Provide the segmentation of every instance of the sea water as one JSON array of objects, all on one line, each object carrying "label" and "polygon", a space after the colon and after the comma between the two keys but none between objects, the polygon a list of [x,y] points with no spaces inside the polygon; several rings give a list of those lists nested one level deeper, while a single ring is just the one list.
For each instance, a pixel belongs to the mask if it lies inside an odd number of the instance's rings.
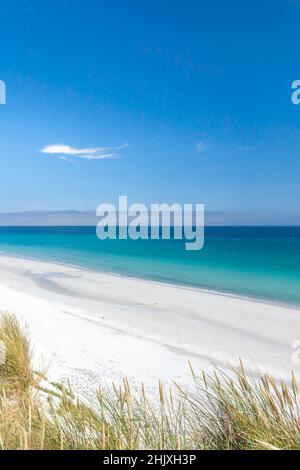
[{"label": "sea water", "polygon": [[5,254],[27,257],[58,262],[82,267],[94,270],[108,272],[198,288],[241,296],[300,305],[300,227],[206,227],[204,248],[199,251],[185,251],[184,246],[185,240],[109,240],[101,241],[97,238],[95,227],[0,227],[0,251]]}]

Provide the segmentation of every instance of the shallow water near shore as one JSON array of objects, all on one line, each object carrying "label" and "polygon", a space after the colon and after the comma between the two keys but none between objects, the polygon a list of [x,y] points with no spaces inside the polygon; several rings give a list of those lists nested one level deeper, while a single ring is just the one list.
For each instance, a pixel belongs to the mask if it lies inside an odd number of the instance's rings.
[{"label": "shallow water near shore", "polygon": [[113,240],[99,241],[94,227],[0,227],[0,251],[4,254],[22,256],[64,263],[95,270],[160,281],[273,301],[300,305],[300,227],[207,227],[205,231],[205,245],[201,251],[185,251],[184,246],[185,240]]}]

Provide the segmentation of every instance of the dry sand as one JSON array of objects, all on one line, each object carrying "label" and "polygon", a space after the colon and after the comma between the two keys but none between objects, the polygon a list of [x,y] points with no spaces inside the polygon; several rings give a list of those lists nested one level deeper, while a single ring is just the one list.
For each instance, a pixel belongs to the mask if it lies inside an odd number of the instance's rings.
[{"label": "dry sand", "polygon": [[223,369],[235,364],[242,357],[249,372],[255,372],[258,368],[269,371],[278,379],[288,379],[292,368],[299,374],[300,366],[292,363],[292,343],[300,337],[300,310],[295,308],[226,295],[85,270],[59,264],[5,256],[0,256],[0,308],[13,312],[29,326],[35,351],[34,361],[37,368],[42,356],[49,367],[49,375],[52,380],[70,379],[72,384],[79,390],[93,389],[100,383],[119,382],[125,375],[135,386],[143,382],[150,391],[155,389],[160,378],[168,385],[174,380],[187,385],[191,379],[188,364],[189,359],[196,370],[211,368],[213,363]]}]

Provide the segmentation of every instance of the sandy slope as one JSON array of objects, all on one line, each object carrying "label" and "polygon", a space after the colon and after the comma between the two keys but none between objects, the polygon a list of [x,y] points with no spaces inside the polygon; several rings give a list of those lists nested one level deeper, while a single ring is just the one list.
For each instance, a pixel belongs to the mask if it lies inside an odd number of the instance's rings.
[{"label": "sandy slope", "polygon": [[41,353],[50,365],[50,377],[57,380],[68,376],[79,390],[87,386],[93,388],[100,382],[118,381],[125,375],[136,384],[144,382],[151,390],[160,378],[169,383],[176,380],[186,384],[190,379],[187,363],[191,359],[194,368],[210,368],[212,362],[223,367],[236,363],[239,357],[243,358],[249,370],[267,369],[278,378],[288,378],[292,368],[300,375],[300,367],[293,364],[291,360],[293,340],[300,339],[300,311],[293,308],[146,281],[99,273],[52,263],[0,256],[0,308],[13,311],[29,325],[36,351],[35,362],[39,360]]}]

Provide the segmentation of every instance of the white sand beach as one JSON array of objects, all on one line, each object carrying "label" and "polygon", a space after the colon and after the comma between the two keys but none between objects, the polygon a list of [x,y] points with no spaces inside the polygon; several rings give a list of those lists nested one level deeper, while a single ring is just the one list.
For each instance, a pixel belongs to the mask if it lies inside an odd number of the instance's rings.
[{"label": "white sand beach", "polygon": [[300,337],[300,310],[295,308],[225,295],[85,270],[53,263],[4,256],[0,256],[0,309],[13,312],[29,326],[35,352],[34,365],[38,367],[42,356],[49,367],[48,374],[51,380],[69,379],[78,390],[93,389],[99,384],[108,384],[119,381],[126,375],[133,385],[145,384],[149,390],[156,388],[159,378],[169,385],[173,380],[187,385],[192,378],[187,364],[190,359],[195,370],[210,369],[213,364],[225,368],[236,363],[241,356],[250,373],[258,369],[270,371],[277,379],[289,379],[291,368],[299,375],[300,367],[292,363],[292,343]]}]

